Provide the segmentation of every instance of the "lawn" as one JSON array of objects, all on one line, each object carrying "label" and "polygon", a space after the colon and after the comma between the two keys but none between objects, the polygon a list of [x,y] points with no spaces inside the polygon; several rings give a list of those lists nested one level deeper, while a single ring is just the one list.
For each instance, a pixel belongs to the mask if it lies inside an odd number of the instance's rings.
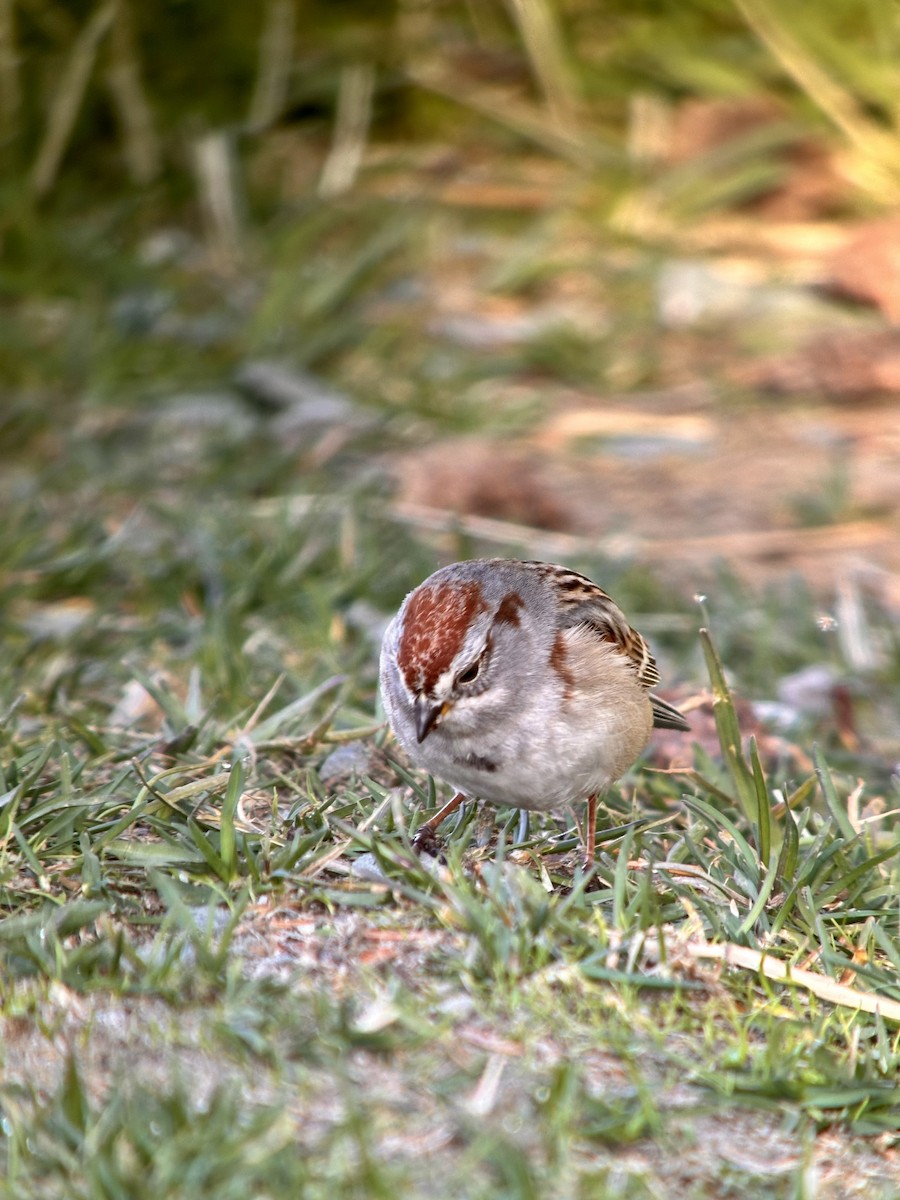
[{"label": "lawn", "polygon": [[[851,412],[811,392],[777,399],[729,373],[799,346],[808,330],[867,329],[878,320],[812,293],[795,328],[770,301],[790,270],[767,259],[739,309],[691,323],[666,320],[661,288],[684,249],[634,223],[653,197],[623,157],[605,160],[594,109],[596,161],[572,163],[554,117],[530,126],[512,102],[451,127],[439,81],[413,107],[415,137],[400,138],[395,81],[379,90],[359,180],[342,189],[323,112],[314,104],[240,151],[248,208],[230,237],[175,170],[165,193],[59,171],[41,204],[23,198],[4,226],[0,360],[9,381],[0,413],[0,1025],[0,1195],[14,1197],[545,1197],[892,1197],[900,1193],[900,998],[897,569],[890,400],[868,394]],[[449,792],[405,763],[382,721],[376,681],[380,632],[407,592],[440,563],[481,553],[560,558],[604,585],[653,644],[667,696],[690,716],[693,735],[662,735],[601,804],[596,871],[584,876],[573,815],[534,816],[521,842],[516,810],[472,806],[444,828],[440,858],[417,857],[410,840]],[[622,61],[600,114],[653,57],[642,22],[620,33]],[[687,205],[684,167],[661,191]],[[331,160],[332,182],[318,193],[309,181]],[[805,452],[787,444],[796,427],[809,432]],[[578,27],[586,5],[558,11]]]}]

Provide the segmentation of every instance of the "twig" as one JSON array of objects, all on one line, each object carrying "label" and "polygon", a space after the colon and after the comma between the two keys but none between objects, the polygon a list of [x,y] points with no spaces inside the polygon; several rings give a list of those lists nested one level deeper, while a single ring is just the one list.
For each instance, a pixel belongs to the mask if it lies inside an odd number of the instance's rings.
[{"label": "twig", "polygon": [[97,7],[76,40],[50,106],[46,130],[32,170],[31,185],[33,192],[39,197],[45,195],[52,187],[84,97],[88,81],[95,64],[100,43],[110,28],[116,15],[116,0],[108,0]]},{"label": "twig", "polygon": [[604,552],[621,558],[624,550],[630,556],[661,560],[726,556],[765,558],[800,553],[820,553],[883,542],[890,534],[883,524],[875,521],[859,521],[813,528],[753,530],[688,538],[645,539],[638,536],[587,537],[579,535],[552,532],[520,524],[406,503],[397,503],[391,508],[395,519],[426,531],[460,534],[499,544],[521,545],[560,555]]},{"label": "twig", "polygon": [[763,952],[731,943],[718,944],[703,942],[687,942],[684,948],[692,959],[718,960],[728,965],[759,972],[769,979],[801,987],[822,999],[839,1006],[879,1015],[890,1020],[900,1022],[900,1003],[873,993],[838,983],[822,975],[791,965]]},{"label": "twig", "polygon": [[126,0],[117,0],[110,44],[110,64],[106,74],[107,83],[121,122],[125,157],[133,180],[139,184],[147,184],[158,176],[161,165],[161,151],[151,109],[143,86],[131,15]]},{"label": "twig", "polygon": [[[458,535],[501,546],[520,546],[532,553],[561,558],[602,553],[614,558],[637,557],[648,560],[711,559],[718,557],[757,558],[777,558],[800,554],[822,554],[882,543],[892,537],[890,529],[883,522],[862,520],[818,527],[739,531],[696,537],[653,539],[623,533],[594,537],[547,530],[518,523],[405,502],[396,502],[387,509],[390,518],[426,533]],[[284,514],[298,520],[314,512],[343,507],[344,500],[310,495],[296,495],[289,498],[258,501],[252,511],[264,520]]]},{"label": "twig", "polygon": [[318,190],[321,197],[333,197],[348,191],[357,176],[369,128],[374,87],[374,72],[370,64],[356,64],[345,68],[341,71],[332,147],[323,168]]},{"label": "twig", "polygon": [[269,0],[259,46],[259,65],[256,83],[249,109],[247,121],[248,129],[255,132],[273,123],[282,113],[286,105],[293,53],[295,21],[295,8],[293,0]]},{"label": "twig", "polygon": [[239,200],[233,138],[228,131],[218,130],[198,138],[193,144],[193,158],[201,206],[205,218],[210,241],[221,266],[226,269],[234,264],[239,255],[242,225],[242,205]]}]

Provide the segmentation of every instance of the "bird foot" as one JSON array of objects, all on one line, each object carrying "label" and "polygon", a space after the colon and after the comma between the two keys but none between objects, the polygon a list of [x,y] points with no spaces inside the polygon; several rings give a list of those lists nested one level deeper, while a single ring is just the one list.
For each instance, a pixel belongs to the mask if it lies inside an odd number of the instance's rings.
[{"label": "bird foot", "polygon": [[461,793],[456,793],[452,799],[418,829],[412,840],[412,849],[419,854],[426,853],[436,858],[441,854],[444,843],[437,835],[436,831],[446,818],[463,807],[465,798]]},{"label": "bird foot", "polygon": [[440,858],[445,842],[437,834],[434,828],[426,824],[418,829],[411,842],[412,848],[417,855],[426,854],[434,858]]}]

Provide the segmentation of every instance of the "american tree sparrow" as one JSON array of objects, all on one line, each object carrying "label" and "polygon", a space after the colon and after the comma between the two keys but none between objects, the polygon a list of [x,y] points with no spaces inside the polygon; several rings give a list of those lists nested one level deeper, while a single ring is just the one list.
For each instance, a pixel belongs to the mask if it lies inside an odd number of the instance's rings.
[{"label": "american tree sparrow", "polygon": [[586,866],[594,861],[597,796],[634,762],[646,744],[652,728],[690,729],[682,714],[650,691],[660,678],[645,638],[629,626],[621,610],[601,588],[576,571],[543,562],[477,558],[441,568],[410,593],[384,634],[379,675],[384,707],[398,741],[413,763],[452,785],[458,794],[417,832],[417,845],[427,844],[442,821],[468,796],[532,811],[549,811],[586,799]]}]

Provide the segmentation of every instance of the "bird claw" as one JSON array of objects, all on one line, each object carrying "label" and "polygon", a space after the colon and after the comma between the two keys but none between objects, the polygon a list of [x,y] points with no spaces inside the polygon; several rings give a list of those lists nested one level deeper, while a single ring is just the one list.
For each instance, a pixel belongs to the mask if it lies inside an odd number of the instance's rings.
[{"label": "bird claw", "polygon": [[413,837],[411,843],[413,851],[419,855],[425,854],[437,859],[441,854],[444,844],[443,840],[436,834],[435,830],[426,824],[420,827]]}]

